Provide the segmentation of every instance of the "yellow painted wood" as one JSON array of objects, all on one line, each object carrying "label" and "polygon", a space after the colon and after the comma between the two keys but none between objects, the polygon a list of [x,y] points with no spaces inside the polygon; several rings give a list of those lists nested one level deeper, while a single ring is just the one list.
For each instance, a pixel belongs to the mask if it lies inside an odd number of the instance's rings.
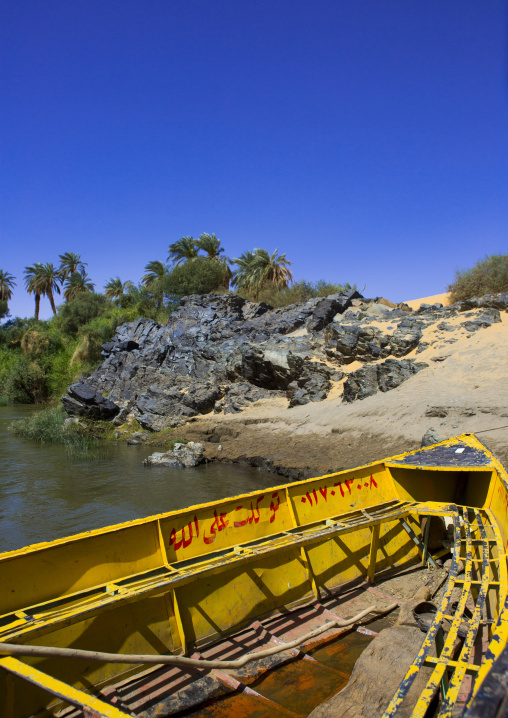
[{"label": "yellow painted wood", "polygon": [[[374,581],[376,572],[417,563],[418,551],[398,521],[403,517],[419,536],[421,516],[454,516],[458,495],[478,510],[485,521],[489,555],[488,602],[501,620],[495,631],[497,656],[508,640],[506,543],[508,539],[508,478],[503,467],[474,436],[464,435],[444,444],[464,443],[485,452],[490,466],[464,470],[399,464],[411,453],[351,470],[284,485],[94,531],[0,555],[0,586],[10,589],[0,591],[0,640],[129,653],[187,652],[258,619],[299,604],[356,579]],[[77,662],[35,659],[26,661],[26,665],[78,690],[92,690],[133,672],[134,668],[120,665],[81,665]],[[21,672],[14,681],[14,718],[22,718],[45,708],[39,688],[22,688]],[[470,521],[471,566],[479,566],[478,520]],[[465,659],[456,667],[446,652],[441,665],[474,674],[476,668]],[[490,663],[478,668],[475,692],[488,672]],[[0,671],[0,693],[7,696],[7,671]],[[466,584],[481,591],[482,579],[467,575]],[[407,675],[413,675],[419,670],[413,665]],[[398,711],[395,701],[391,715]]]},{"label": "yellow painted wood", "polygon": [[108,704],[96,698],[65,684],[46,674],[29,666],[22,662],[12,657],[0,658],[0,666],[11,674],[21,677],[30,683],[37,686],[50,693],[54,696],[63,700],[67,703],[82,708],[86,708],[96,713],[102,718],[129,718],[129,716],[115,707]]},{"label": "yellow painted wood", "polygon": [[367,580],[369,584],[373,585],[374,583],[378,545],[380,529],[379,524],[371,528],[371,540],[369,560],[369,565],[367,575]]}]

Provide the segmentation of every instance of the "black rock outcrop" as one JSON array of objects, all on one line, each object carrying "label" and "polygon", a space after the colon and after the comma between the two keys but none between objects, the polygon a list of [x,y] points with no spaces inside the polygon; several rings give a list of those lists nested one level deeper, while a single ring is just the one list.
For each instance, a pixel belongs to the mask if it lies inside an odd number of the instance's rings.
[{"label": "black rock outcrop", "polygon": [[[387,306],[386,300],[366,300],[354,291],[275,309],[264,303],[252,303],[234,294],[185,297],[165,326],[144,318],[119,326],[112,340],[103,345],[103,362],[92,375],[71,386],[62,401],[68,414],[113,420],[118,425],[132,414],[144,429],[158,430],[182,424],[198,414],[239,412],[254,402],[271,397],[287,397],[288,408],[325,399],[333,384],[344,377],[342,368],[356,360],[366,365],[348,376],[344,386],[344,400],[348,402],[394,388],[425,366],[413,361],[396,361],[414,351],[423,351],[434,344],[454,342],[453,332],[475,332],[501,320],[499,312],[508,309],[508,293],[476,298],[447,307],[437,304],[412,312],[404,305]],[[431,326],[436,330],[436,338],[422,342],[422,331]]]},{"label": "black rock outcrop", "polygon": [[374,365],[365,366],[350,374],[344,385],[343,400],[347,402],[364,399],[375,394],[379,391],[386,392],[395,388],[419,371],[425,368],[429,365],[421,361],[416,363],[410,360],[398,360],[390,358],[384,362]]},{"label": "black rock outcrop", "polygon": [[112,419],[119,411],[119,407],[90,386],[81,381],[70,386],[68,390],[68,394],[62,398],[62,402],[67,413],[71,415],[77,415],[88,416],[95,419]]},{"label": "black rock outcrop", "polygon": [[[117,416],[118,423],[131,413],[144,428],[155,430],[184,423],[192,416],[213,412],[238,412],[250,403],[269,396],[294,396],[289,386],[296,380],[300,398],[295,403],[325,398],[331,385],[329,379],[335,370],[315,362],[316,332],[331,322],[334,317],[350,308],[353,300],[361,297],[356,291],[313,300],[281,309],[274,309],[268,305],[251,303],[236,295],[212,295],[186,297],[171,316],[167,325],[161,326],[152,320],[142,319],[120,326],[112,340],[103,345],[104,361],[92,376],[70,387],[63,402],[68,413],[103,418]],[[306,336],[290,338],[286,336],[304,326],[307,330]]]}]

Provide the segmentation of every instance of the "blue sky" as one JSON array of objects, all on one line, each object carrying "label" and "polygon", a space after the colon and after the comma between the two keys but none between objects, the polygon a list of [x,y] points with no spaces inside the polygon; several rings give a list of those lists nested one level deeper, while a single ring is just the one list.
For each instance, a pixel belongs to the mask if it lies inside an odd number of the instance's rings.
[{"label": "blue sky", "polygon": [[[458,267],[470,266],[483,255],[508,252],[508,115],[507,8],[502,0],[280,0],[239,2],[235,0],[17,0],[0,6],[0,267],[18,277],[10,312],[23,316],[33,313],[33,300],[23,291],[22,268],[36,261],[57,261],[60,252],[80,252],[99,290],[111,276],[138,281],[148,260],[166,259],[168,245],[184,235],[216,232],[231,257],[258,246],[287,253],[297,279],[358,282],[368,296],[382,295],[396,301],[442,292]],[[50,315],[49,303],[43,300],[41,318]]]}]

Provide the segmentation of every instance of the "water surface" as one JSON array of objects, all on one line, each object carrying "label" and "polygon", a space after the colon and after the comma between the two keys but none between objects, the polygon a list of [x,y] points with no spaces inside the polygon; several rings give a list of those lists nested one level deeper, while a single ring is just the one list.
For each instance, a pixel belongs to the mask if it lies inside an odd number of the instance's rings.
[{"label": "water surface", "polygon": [[188,469],[174,469],[162,467],[143,467],[142,462],[154,449],[123,444],[105,444],[101,459],[90,461],[69,460],[64,446],[41,444],[9,434],[7,428],[11,421],[38,411],[37,407],[16,405],[0,408],[0,553],[42,541],[46,541],[88,530],[182,508],[195,504],[213,501],[282,483],[280,477],[251,467],[225,464],[210,464]]}]

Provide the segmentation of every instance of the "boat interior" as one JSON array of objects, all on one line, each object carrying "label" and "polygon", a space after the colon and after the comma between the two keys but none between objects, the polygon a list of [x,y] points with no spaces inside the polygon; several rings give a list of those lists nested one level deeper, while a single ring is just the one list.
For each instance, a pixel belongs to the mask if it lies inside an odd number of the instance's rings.
[{"label": "boat interior", "polygon": [[[138,520],[0,554],[0,716],[4,718],[102,716],[106,718],[172,716],[305,716],[347,686],[359,657],[384,629],[393,624],[412,576],[432,584],[435,606],[412,662],[402,668],[403,678],[379,716],[494,716],[506,697],[501,677],[507,662],[508,621],[506,548],[508,537],[508,476],[505,468],[475,436],[465,434],[449,441],[358,468]],[[425,680],[416,697],[414,688],[424,675]]]}]

